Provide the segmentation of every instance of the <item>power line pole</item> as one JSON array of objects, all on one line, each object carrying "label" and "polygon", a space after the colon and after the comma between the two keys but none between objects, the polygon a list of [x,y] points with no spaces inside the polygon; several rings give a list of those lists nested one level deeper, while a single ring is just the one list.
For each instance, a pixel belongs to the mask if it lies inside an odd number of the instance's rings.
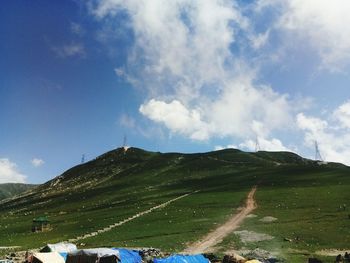
[{"label": "power line pole", "polygon": [[81,164],[85,163],[85,154],[82,154],[81,163]]}]

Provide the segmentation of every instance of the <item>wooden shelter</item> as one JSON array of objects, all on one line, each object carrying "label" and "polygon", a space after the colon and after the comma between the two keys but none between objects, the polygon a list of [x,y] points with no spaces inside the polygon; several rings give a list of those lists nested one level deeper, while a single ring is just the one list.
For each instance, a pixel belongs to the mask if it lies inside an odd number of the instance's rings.
[{"label": "wooden shelter", "polygon": [[34,218],[33,221],[32,228],[32,232],[38,232],[49,231],[51,229],[50,226],[50,222],[47,218],[46,216],[40,216],[42,217]]}]

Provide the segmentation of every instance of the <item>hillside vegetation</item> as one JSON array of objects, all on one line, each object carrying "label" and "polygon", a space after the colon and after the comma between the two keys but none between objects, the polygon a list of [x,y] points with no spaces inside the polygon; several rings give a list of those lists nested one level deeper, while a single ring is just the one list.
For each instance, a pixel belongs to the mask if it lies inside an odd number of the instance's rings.
[{"label": "hillside vegetation", "polygon": [[[323,249],[347,249],[350,242],[350,220],[348,216],[350,207],[350,168],[340,164],[321,164],[287,152],[267,152],[249,153],[231,149],[205,153],[192,154],[148,152],[137,148],[130,148],[126,152],[121,148],[104,154],[92,161],[72,168],[61,175],[13,200],[0,203],[0,246],[19,246],[23,249],[39,247],[46,243],[52,243],[72,239],[102,229],[187,193],[188,195],[164,207],[143,215],[100,234],[76,241],[82,247],[115,246],[140,247],[158,247],[166,251],[182,251],[189,244],[199,239],[211,230],[226,221],[244,201],[251,188],[257,184],[256,200],[259,207],[254,211],[255,216],[246,219],[239,230],[270,235],[270,240],[246,240],[237,233],[233,233],[218,246],[219,253],[234,249],[245,250],[258,247],[272,252],[292,262],[304,262],[305,258]],[[52,226],[52,231],[35,234],[31,232],[32,219],[46,214]],[[275,219],[265,221],[266,217]]]},{"label": "hillside vegetation", "polygon": [[2,200],[6,198],[12,197],[16,195],[20,194],[36,186],[36,185],[27,184],[15,183],[7,183],[3,184],[0,184],[0,200]]}]

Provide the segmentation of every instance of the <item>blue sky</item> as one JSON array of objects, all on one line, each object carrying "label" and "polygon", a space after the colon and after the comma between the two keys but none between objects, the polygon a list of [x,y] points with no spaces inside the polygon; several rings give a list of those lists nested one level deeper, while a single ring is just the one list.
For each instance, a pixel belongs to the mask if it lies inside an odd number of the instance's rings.
[{"label": "blue sky", "polygon": [[80,162],[83,153],[88,161],[109,150],[120,146],[126,133],[129,145],[156,151],[200,152],[231,147],[253,152],[257,138],[262,150],[289,150],[311,159],[314,154],[314,141],[317,140],[324,160],[350,164],[350,98],[349,85],[350,55],[349,2],[345,0],[328,1],[324,0],[264,0],[246,1],[224,0],[200,1],[180,0],[168,1],[162,0],[41,1],[14,0],[1,4],[0,17],[0,183],[9,182],[42,183]]}]

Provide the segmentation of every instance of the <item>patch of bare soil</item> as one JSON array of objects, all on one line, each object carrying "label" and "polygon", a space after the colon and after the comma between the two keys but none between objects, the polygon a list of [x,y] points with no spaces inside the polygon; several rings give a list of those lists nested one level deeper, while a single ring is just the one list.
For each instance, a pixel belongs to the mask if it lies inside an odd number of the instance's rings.
[{"label": "patch of bare soil", "polygon": [[266,240],[270,240],[274,238],[273,236],[266,234],[262,233],[258,233],[251,231],[245,230],[241,230],[243,231],[235,231],[234,233],[239,236],[239,237],[243,243],[253,242],[257,242]]}]

